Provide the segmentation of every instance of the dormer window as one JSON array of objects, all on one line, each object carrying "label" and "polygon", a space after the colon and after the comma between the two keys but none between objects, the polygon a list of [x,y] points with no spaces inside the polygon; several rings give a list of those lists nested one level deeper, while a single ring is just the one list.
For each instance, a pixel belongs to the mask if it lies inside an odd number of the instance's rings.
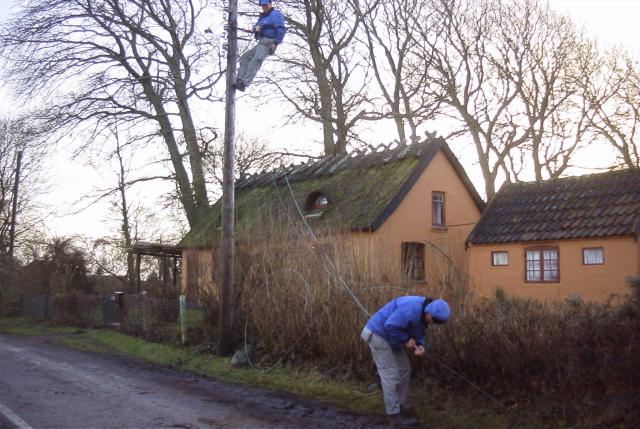
[{"label": "dormer window", "polygon": [[306,217],[317,217],[321,216],[325,209],[328,207],[329,201],[328,197],[324,194],[316,191],[311,193],[307,199],[305,206]]}]

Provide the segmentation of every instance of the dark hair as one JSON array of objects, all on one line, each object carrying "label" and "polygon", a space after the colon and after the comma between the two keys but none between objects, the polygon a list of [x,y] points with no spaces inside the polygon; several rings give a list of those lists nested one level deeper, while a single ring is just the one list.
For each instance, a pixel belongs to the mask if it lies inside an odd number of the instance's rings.
[{"label": "dark hair", "polygon": [[433,323],[438,324],[442,324],[446,323],[446,320],[441,319],[432,315],[431,318],[433,322]]}]

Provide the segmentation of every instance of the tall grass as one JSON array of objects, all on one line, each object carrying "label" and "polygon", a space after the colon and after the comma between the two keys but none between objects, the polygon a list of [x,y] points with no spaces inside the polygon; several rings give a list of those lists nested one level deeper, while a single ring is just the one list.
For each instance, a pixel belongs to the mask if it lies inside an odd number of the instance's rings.
[{"label": "tall grass", "polygon": [[258,231],[252,231],[239,249],[237,284],[239,310],[238,325],[247,327],[247,341],[263,353],[276,358],[291,355],[323,362],[359,377],[372,365],[368,351],[358,337],[368,317],[360,308],[358,302],[371,314],[393,297],[410,294],[443,297],[451,302],[454,316],[449,324],[431,329],[427,336],[427,349],[430,359],[416,360],[414,366],[415,380],[428,380],[459,391],[471,390],[460,374],[505,403],[531,403],[542,399],[556,411],[570,406],[588,414],[621,395],[640,398],[640,300],[631,296],[602,304],[585,303],[575,299],[554,303],[542,303],[534,300],[513,298],[500,293],[494,299],[473,299],[468,290],[465,276],[437,249],[428,258],[427,271],[440,273],[424,285],[403,280],[399,260],[390,260],[388,250],[346,232],[317,228],[313,238],[301,224],[293,222],[283,227],[265,220]]},{"label": "tall grass", "polygon": [[[468,300],[466,278],[441,256],[441,250],[428,255],[429,265],[426,271],[440,273],[425,283],[408,282],[403,278],[398,254],[389,251],[383,243],[372,240],[367,235],[316,227],[311,235],[303,222],[295,221],[283,226],[266,218],[259,229],[244,233],[242,237],[249,237],[238,250],[237,292],[240,311],[238,323],[243,325],[248,321],[252,338],[259,338],[264,347],[276,356],[280,353],[292,353],[303,358],[321,360],[331,364],[349,368],[365,368],[369,361],[369,353],[359,339],[360,333],[369,316],[395,296],[412,294],[445,297],[457,308]],[[434,243],[429,248],[437,248]]]}]

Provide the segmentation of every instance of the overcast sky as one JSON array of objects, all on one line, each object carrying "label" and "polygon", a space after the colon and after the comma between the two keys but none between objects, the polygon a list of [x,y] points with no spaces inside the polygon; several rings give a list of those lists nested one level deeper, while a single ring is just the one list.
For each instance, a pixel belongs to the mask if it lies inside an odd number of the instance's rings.
[{"label": "overcast sky", "polygon": [[[46,196],[45,202],[56,207],[56,214],[47,221],[51,233],[57,235],[67,235],[78,233],[95,237],[112,232],[103,230],[104,222],[95,221],[107,217],[104,207],[96,207],[82,214],[69,215],[68,206],[80,196],[90,190],[89,178],[99,178],[95,171],[76,162],[70,169],[69,155],[63,148],[49,163],[49,172],[53,177],[53,188],[51,193]],[[606,43],[622,45],[632,50],[640,50],[640,26],[636,25],[640,14],[640,0],[549,0],[550,5],[558,11],[568,13],[576,23],[584,25],[586,29],[600,40]],[[14,2],[10,0],[0,0],[0,20],[6,19]],[[0,86],[0,114],[10,111],[10,104]],[[278,130],[272,141],[284,141],[292,135],[291,129]],[[465,164],[478,190],[483,190],[483,185],[477,176],[474,180],[473,168]],[[259,112],[255,111],[247,115],[260,118]],[[392,140],[394,131],[390,130],[389,135]],[[297,140],[304,139],[304,135]],[[381,141],[373,144],[385,142]]]}]

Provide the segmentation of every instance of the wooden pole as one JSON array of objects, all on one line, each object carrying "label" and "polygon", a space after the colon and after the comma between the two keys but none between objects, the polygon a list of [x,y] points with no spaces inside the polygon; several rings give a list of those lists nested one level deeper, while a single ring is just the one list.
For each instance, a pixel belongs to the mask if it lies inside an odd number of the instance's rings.
[{"label": "wooden pole", "polygon": [[136,274],[136,282],[137,294],[141,294],[141,256],[138,252],[138,254],[136,254],[136,267],[137,265]]},{"label": "wooden pole", "polygon": [[234,293],[234,193],[235,147],[236,140],[235,131],[235,90],[230,86],[235,82],[238,52],[237,47],[237,27],[238,5],[237,0],[229,0],[227,50],[226,103],[224,146],[223,194],[222,211],[222,238],[220,247],[222,279],[221,283],[220,306],[220,353],[226,355],[233,353],[233,343]]},{"label": "wooden pole", "polygon": [[9,247],[9,259],[12,260],[14,251],[15,234],[16,220],[18,204],[18,197],[20,176],[21,162],[23,153],[21,149],[17,154],[15,177],[13,192],[12,212],[10,228]]}]

